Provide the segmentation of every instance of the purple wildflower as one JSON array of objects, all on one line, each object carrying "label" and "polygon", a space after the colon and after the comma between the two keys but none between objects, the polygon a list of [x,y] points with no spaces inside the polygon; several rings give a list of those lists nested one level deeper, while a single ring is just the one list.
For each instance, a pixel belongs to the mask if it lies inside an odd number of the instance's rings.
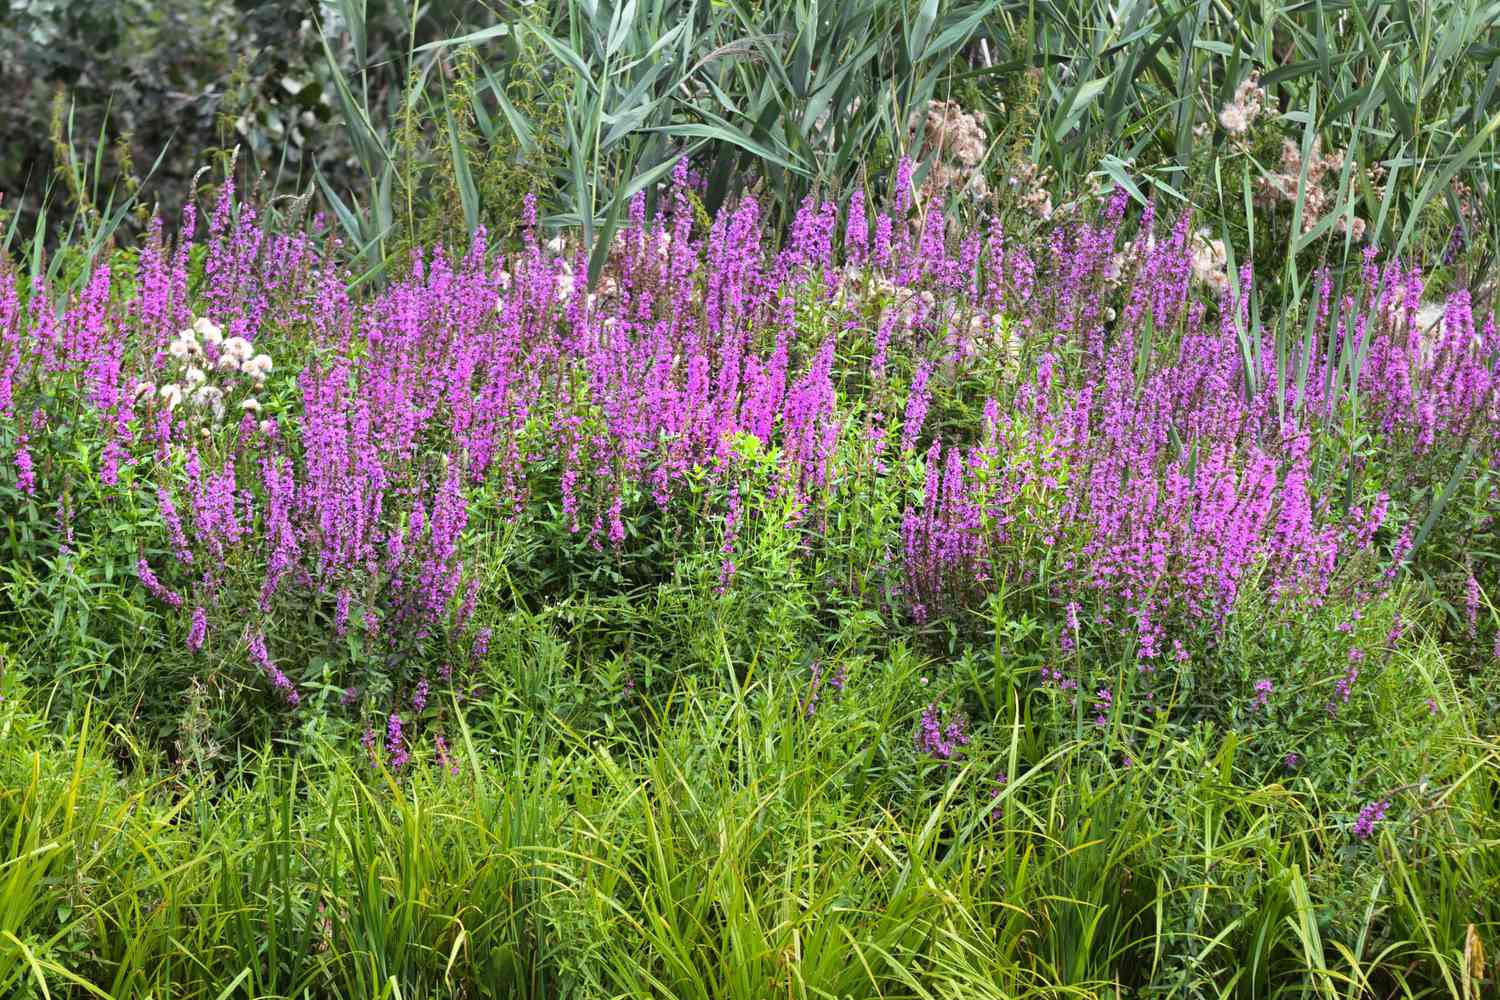
[{"label": "purple wildflower", "polygon": [[388,716],[385,746],[386,754],[392,770],[400,771],[410,759],[410,755],[405,746],[401,719],[398,713],[393,712]]},{"label": "purple wildflower", "polygon": [[915,743],[918,751],[943,761],[951,761],[962,754],[962,748],[970,743],[966,730],[966,720],[959,714],[950,715],[947,722],[943,722],[940,711],[935,703],[931,703],[924,708],[915,737]]},{"label": "purple wildflower", "polygon": [[202,649],[206,638],[207,630],[207,622],[205,609],[201,605],[195,607],[192,614],[189,634],[187,640],[187,647],[190,652],[197,653]]},{"label": "purple wildflower", "polygon": [[1335,714],[1340,706],[1348,703],[1352,693],[1353,687],[1359,676],[1359,671],[1356,665],[1351,664],[1344,676],[1336,682],[1334,700],[1329,703],[1328,710],[1330,715]]},{"label": "purple wildflower", "polygon": [[[996,774],[994,787],[989,791],[989,797],[992,801],[998,798],[1008,783],[1008,775],[1003,771]],[[1003,816],[1003,805],[996,805],[991,809],[990,818],[997,821]]]},{"label": "purple wildflower", "polygon": [[1369,803],[1361,810],[1353,826],[1353,833],[1356,838],[1362,840],[1368,839],[1374,831],[1375,825],[1385,818],[1389,804],[1389,800],[1380,800]]},{"label": "purple wildflower", "polygon": [[1111,690],[1106,687],[1102,687],[1097,690],[1093,708],[1096,714],[1095,724],[1101,727],[1107,724],[1108,718],[1108,712],[1112,709],[1114,700]]},{"label": "purple wildflower", "polygon": [[1465,618],[1469,634],[1473,636],[1477,634],[1478,615],[1482,596],[1480,586],[1472,571],[1467,578],[1465,590]]},{"label": "purple wildflower", "polygon": [[180,595],[161,584],[144,557],[138,559],[136,566],[137,577],[145,588],[153,597],[175,609],[181,607],[183,602]]},{"label": "purple wildflower", "polygon": [[434,738],[438,767],[448,769],[450,774],[456,775],[460,772],[457,760],[451,757],[446,742],[441,734],[435,734]]},{"label": "purple wildflower", "polygon": [[478,630],[474,636],[471,647],[471,659],[477,661],[487,654],[492,635],[492,630],[489,626]]},{"label": "purple wildflower", "polygon": [[36,496],[36,481],[33,460],[27,446],[27,435],[21,434],[13,460],[17,473],[19,490],[29,496]]},{"label": "purple wildflower", "polygon": [[347,633],[348,621],[352,596],[349,588],[344,587],[339,590],[336,601],[334,623],[336,635],[342,639]]},{"label": "purple wildflower", "polygon": [[264,632],[247,630],[246,638],[247,650],[252,660],[265,672],[276,688],[282,692],[289,706],[294,707],[300,704],[300,694],[287,676],[270,658]]}]

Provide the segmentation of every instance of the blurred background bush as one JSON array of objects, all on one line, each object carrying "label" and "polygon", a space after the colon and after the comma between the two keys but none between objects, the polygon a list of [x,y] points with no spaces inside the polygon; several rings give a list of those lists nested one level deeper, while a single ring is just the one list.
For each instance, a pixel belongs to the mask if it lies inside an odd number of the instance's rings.
[{"label": "blurred background bush", "polygon": [[[217,153],[238,147],[241,180],[265,175],[270,194],[303,193],[319,171],[342,191],[362,182],[347,128],[332,94],[332,71],[353,72],[354,46],[324,47],[320,32],[340,29],[335,12],[321,4],[246,0],[8,0],[0,5],[0,85],[7,96],[7,112],[0,116],[0,195],[19,231],[30,232],[44,203],[54,246],[66,221],[86,203],[101,211],[139,190],[140,201],[174,222],[192,192],[195,174]],[[405,49],[413,27],[406,4],[393,0],[360,3],[368,102],[383,107],[403,84],[397,51]],[[430,34],[485,14],[482,5],[459,0],[424,4],[415,30]]]}]

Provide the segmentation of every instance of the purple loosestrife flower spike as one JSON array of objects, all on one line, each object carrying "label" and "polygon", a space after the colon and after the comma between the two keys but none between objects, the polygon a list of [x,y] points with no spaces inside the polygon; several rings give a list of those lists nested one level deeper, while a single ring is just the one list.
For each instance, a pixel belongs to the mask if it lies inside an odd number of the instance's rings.
[{"label": "purple loosestrife flower spike", "polygon": [[925,361],[915,372],[910,388],[902,428],[901,451],[906,454],[912,450],[921,431],[929,406],[928,382],[932,372],[932,364]]},{"label": "purple loosestrife flower spike", "polygon": [[845,247],[850,263],[859,266],[864,264],[869,248],[868,224],[865,213],[864,189],[856,188],[849,201],[845,238]]},{"label": "purple loosestrife flower spike", "polygon": [[1470,637],[1477,634],[1478,615],[1482,597],[1481,589],[1477,579],[1472,572],[1468,576],[1465,587],[1465,619]]},{"label": "purple loosestrife flower spike", "polygon": [[137,560],[136,569],[137,577],[148,592],[158,600],[173,608],[180,608],[183,602],[180,595],[162,585],[151,569],[146,559],[143,557]]},{"label": "purple loosestrife flower spike", "polygon": [[[999,772],[995,778],[995,786],[989,791],[989,797],[992,801],[999,798],[1008,782],[1008,775],[1004,772]],[[991,808],[990,816],[992,820],[997,821],[1003,817],[1004,810],[1003,805],[998,804]]]},{"label": "purple loosestrife flower spike", "polygon": [[477,661],[487,654],[492,635],[492,630],[489,626],[478,630],[474,636],[471,647],[471,660]]},{"label": "purple loosestrife flower spike", "polygon": [[1102,727],[1108,723],[1108,712],[1113,708],[1113,695],[1109,688],[1100,688],[1096,693],[1096,699],[1094,707],[1096,713],[1095,724]]},{"label": "purple loosestrife flower spike", "polygon": [[400,771],[410,759],[410,755],[406,748],[403,736],[402,721],[398,713],[392,713],[388,716],[385,746],[387,758],[393,771]]},{"label": "purple loosestrife flower spike", "polygon": [[199,652],[202,648],[206,639],[207,631],[207,622],[205,609],[201,605],[195,607],[192,615],[189,633],[187,640],[187,647],[190,652],[195,653]]},{"label": "purple loosestrife flower spike", "polygon": [[925,707],[919,721],[915,741],[918,751],[943,761],[951,761],[962,754],[962,747],[969,744],[965,721],[961,716],[953,715],[944,724],[940,711],[934,702]]},{"label": "purple loosestrife flower spike", "polygon": [[1384,819],[1389,805],[1389,800],[1380,800],[1370,803],[1362,808],[1353,826],[1353,835],[1360,840],[1366,840],[1373,834],[1376,824]]},{"label": "purple loosestrife flower spike", "polygon": [[898,218],[903,217],[911,206],[912,196],[912,184],[913,162],[908,156],[902,156],[898,162],[894,182],[892,201],[893,210]]},{"label": "purple loosestrife flower spike", "polygon": [[300,702],[300,695],[290,680],[271,659],[268,651],[265,634],[260,631],[247,631],[246,640],[247,650],[252,661],[264,671],[277,689],[282,692],[289,706],[296,707]]}]

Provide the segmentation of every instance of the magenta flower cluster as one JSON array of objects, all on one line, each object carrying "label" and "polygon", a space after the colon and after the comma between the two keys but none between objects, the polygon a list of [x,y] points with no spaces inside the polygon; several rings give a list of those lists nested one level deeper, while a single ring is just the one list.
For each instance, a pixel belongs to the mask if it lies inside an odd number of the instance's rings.
[{"label": "magenta flower cluster", "polygon": [[[631,517],[694,502],[715,516],[719,589],[738,585],[760,513],[774,500],[813,553],[839,522],[828,513],[859,488],[901,499],[871,585],[849,585],[921,621],[961,609],[1005,586],[1034,587],[1041,563],[1070,648],[1089,627],[1125,632],[1144,671],[1174,657],[1186,630],[1219,626],[1248,587],[1282,608],[1326,602],[1348,570],[1367,595],[1408,558],[1419,517],[1398,501],[1405,479],[1345,510],[1331,486],[1355,475],[1328,440],[1355,404],[1389,470],[1431,472],[1466,449],[1487,462],[1500,442],[1500,343],[1465,292],[1454,293],[1434,334],[1418,329],[1421,271],[1370,252],[1347,298],[1320,302],[1306,337],[1281,360],[1273,331],[1252,322],[1248,270],[1213,304],[1192,293],[1190,219],[1160,226],[1150,209],[1127,225],[1125,194],[1117,191],[1092,221],[1063,224],[1043,250],[1020,243],[996,223],[953,232],[938,204],[909,212],[911,163],[902,162],[889,207],[808,199],[778,247],[750,197],[697,227],[684,171],[656,219],[638,196],[591,289],[586,250],[542,238],[529,200],[521,249],[496,256],[481,229],[467,248],[420,254],[384,289],[354,296],[332,248],[305,234],[276,234],[226,192],[211,216],[201,282],[189,279],[192,246],[151,233],[128,288],[102,263],[69,295],[36,277],[23,300],[10,264],[0,260],[0,459],[19,492],[43,502],[65,494],[38,448],[62,416],[47,407],[72,392],[83,404],[100,486],[141,491],[160,523],[139,539],[138,581],[181,625],[187,649],[237,648],[287,702],[297,704],[298,647],[276,624],[321,619],[340,640],[361,629],[366,643],[440,642],[482,658],[491,636],[473,621],[481,597],[475,533],[555,504],[568,531],[595,548],[625,547]],[[195,366],[234,368],[220,343],[250,346],[277,386],[210,429],[187,401],[139,388],[183,350],[181,333],[206,316],[215,332]],[[952,756],[964,733],[934,722],[917,736],[926,753]],[[738,446],[751,438],[772,461],[769,481],[750,483]],[[1467,620],[1477,628],[1479,582],[1467,586]],[[1095,715],[1107,718],[1113,696],[1098,692]]]},{"label": "magenta flower cluster", "polygon": [[[1246,269],[1213,312],[1189,291],[1187,220],[1156,240],[1139,239],[1117,253],[1121,201],[1118,196],[1098,223],[1063,232],[1051,247],[1049,295],[1034,290],[1039,261],[994,230],[982,255],[988,280],[962,298],[977,309],[977,331],[1003,359],[1020,337],[1035,359],[1002,408],[989,399],[975,443],[946,444],[935,434],[925,449],[925,486],[901,522],[906,591],[918,619],[987,594],[1002,579],[1024,587],[1030,567],[1046,558],[1062,571],[1064,587],[1094,597],[1097,624],[1116,622],[1131,630],[1144,669],[1174,648],[1176,629],[1221,624],[1249,580],[1282,608],[1325,603],[1346,567],[1358,578],[1369,559],[1385,558],[1394,571],[1410,555],[1414,517],[1393,523],[1390,493],[1342,511],[1326,477],[1342,458],[1326,446],[1356,400],[1393,473],[1456,460],[1466,447],[1491,457],[1500,445],[1500,349],[1491,315],[1480,323],[1465,292],[1452,295],[1435,340],[1419,331],[1413,317],[1424,290],[1420,271],[1392,262],[1379,269],[1368,252],[1354,291],[1335,307],[1319,309],[1309,336],[1278,366],[1274,335],[1253,325],[1244,305],[1254,290]],[[925,361],[911,380],[901,442],[917,448],[932,389]],[[1114,317],[1100,309],[1113,274],[1122,285],[1123,309]],[[1466,619],[1475,622],[1478,587],[1470,578],[1465,597]],[[1393,539],[1386,556],[1374,550],[1382,530]],[[1011,318],[998,333],[987,325],[991,314]],[[1357,579],[1350,587],[1369,597],[1369,583]],[[1354,340],[1349,352],[1327,349]]]},{"label": "magenta flower cluster", "polygon": [[945,720],[943,712],[934,702],[923,709],[914,738],[915,745],[918,752],[942,761],[952,761],[962,754],[963,750],[970,742],[966,719],[959,713],[949,713]]},{"label": "magenta flower cluster", "polygon": [[1353,833],[1356,838],[1362,840],[1368,839],[1373,833],[1377,824],[1385,818],[1389,805],[1389,800],[1380,800],[1369,803],[1361,809],[1353,825]]}]

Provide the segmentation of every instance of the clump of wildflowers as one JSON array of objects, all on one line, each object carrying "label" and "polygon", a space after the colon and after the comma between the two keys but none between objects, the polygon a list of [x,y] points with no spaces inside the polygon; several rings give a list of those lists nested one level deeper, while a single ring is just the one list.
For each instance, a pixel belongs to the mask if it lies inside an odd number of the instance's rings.
[{"label": "clump of wildflowers", "polygon": [[[728,496],[717,562],[721,587],[732,584],[760,496],[738,495],[740,441],[781,459],[766,494],[786,508],[803,551],[828,552],[845,490],[869,488],[899,505],[884,539],[889,565],[849,567],[850,585],[919,620],[964,613],[1006,588],[1025,588],[1062,631],[1064,655],[1121,640],[1135,645],[1142,674],[1188,662],[1185,641],[1211,643],[1248,588],[1263,590],[1271,613],[1288,616],[1347,596],[1351,576],[1381,562],[1386,586],[1409,558],[1419,514],[1405,490],[1408,454],[1432,465],[1498,438],[1495,330],[1464,291],[1431,310],[1417,268],[1367,252],[1357,295],[1337,302],[1325,271],[1309,313],[1311,355],[1293,343],[1288,366],[1318,372],[1327,344],[1360,343],[1349,380],[1311,377],[1294,389],[1276,374],[1274,335],[1222,294],[1232,287],[1254,292],[1251,272],[1228,273],[1227,250],[1185,216],[1164,226],[1152,207],[1127,223],[1122,189],[1093,220],[1071,217],[1041,241],[1010,238],[999,221],[963,234],[946,229],[937,210],[911,228],[913,161],[901,160],[888,206],[843,205],[810,197],[777,248],[752,197],[701,226],[682,190],[656,221],[637,197],[610,251],[596,299],[585,294],[575,240],[538,236],[533,198],[523,248],[497,261],[481,232],[470,247],[416,256],[404,277],[357,299],[313,244],[281,239],[221,202],[196,294],[209,317],[192,315],[186,255],[144,254],[133,294],[111,287],[109,267],[97,268],[80,294],[67,297],[40,278],[23,307],[8,262],[0,260],[0,471],[27,497],[54,504],[61,535],[75,520],[54,457],[47,399],[80,385],[99,439],[85,442],[106,485],[130,464],[159,511],[137,551],[173,554],[137,572],[152,598],[186,613],[189,649],[232,616],[254,615],[252,661],[292,703],[298,695],[265,650],[265,622],[328,622],[336,650],[362,622],[366,652],[418,652],[426,664],[447,664],[469,635],[469,655],[483,657],[490,634],[470,629],[478,598],[474,528],[493,511],[522,526],[540,506],[555,503],[590,548],[626,550],[650,519],[701,516],[700,496]],[[1329,501],[1327,434],[1356,399],[1387,491],[1344,517]],[[945,144],[973,159],[982,142],[956,105],[925,108]],[[1244,81],[1218,123],[1233,135],[1261,112],[1255,78]],[[1053,215],[1043,176],[1021,166],[1015,183],[1037,216]],[[1354,648],[1331,708],[1348,700],[1363,652]],[[846,375],[864,348],[872,332],[869,384]],[[1311,178],[1326,185],[1339,160],[1319,153]],[[1469,583],[1464,610],[1477,633],[1478,580]],[[1079,682],[1044,669],[1042,683],[1072,693]],[[939,715],[935,748],[962,746]],[[260,386],[288,371],[274,405]],[[1284,206],[1283,176],[1260,193]],[[305,357],[281,353],[307,335]]]},{"label": "clump of wildflowers", "polygon": [[1385,818],[1389,805],[1389,800],[1380,800],[1369,803],[1361,809],[1353,825],[1352,831],[1355,837],[1360,840],[1366,840],[1373,834],[1376,824]]},{"label": "clump of wildflowers", "polygon": [[[1335,690],[1334,697],[1327,706],[1327,710],[1330,715],[1336,714],[1340,706],[1348,704],[1355,684],[1359,676],[1359,670],[1356,662],[1351,662],[1345,673],[1335,684]],[[1358,652],[1358,649],[1351,649],[1351,653]],[[1350,661],[1355,661],[1353,656]]]},{"label": "clump of wildflowers", "polygon": [[393,712],[388,715],[386,731],[385,748],[388,763],[393,771],[401,771],[410,758],[403,735],[402,721],[398,713]]},{"label": "clump of wildflowers", "polygon": [[811,676],[808,695],[803,702],[803,714],[810,718],[815,712],[825,688],[830,689],[837,695],[843,691],[846,681],[846,668],[842,663],[831,676],[825,676],[820,661],[815,661],[811,668]]},{"label": "clump of wildflowers", "polygon": [[970,739],[967,730],[967,721],[961,714],[951,714],[944,720],[943,713],[935,703],[930,703],[923,709],[914,739],[917,751],[942,761],[952,761],[962,754],[962,748],[968,746]]},{"label": "clump of wildflowers", "polygon": [[[992,802],[999,797],[1008,783],[1008,775],[1002,771],[995,776],[995,783],[989,793],[989,798]],[[1003,805],[996,805],[992,807],[990,814],[991,819],[997,821],[1003,817]]]},{"label": "clump of wildflowers", "polygon": [[154,598],[175,609],[181,607],[183,603],[181,596],[163,585],[159,580],[144,557],[140,557],[136,564],[136,575],[143,586]]},{"label": "clump of wildflowers", "polygon": [[1110,689],[1106,687],[1101,687],[1096,692],[1093,708],[1095,715],[1095,725],[1102,727],[1108,723],[1108,713],[1112,710],[1114,703],[1114,698]]}]

